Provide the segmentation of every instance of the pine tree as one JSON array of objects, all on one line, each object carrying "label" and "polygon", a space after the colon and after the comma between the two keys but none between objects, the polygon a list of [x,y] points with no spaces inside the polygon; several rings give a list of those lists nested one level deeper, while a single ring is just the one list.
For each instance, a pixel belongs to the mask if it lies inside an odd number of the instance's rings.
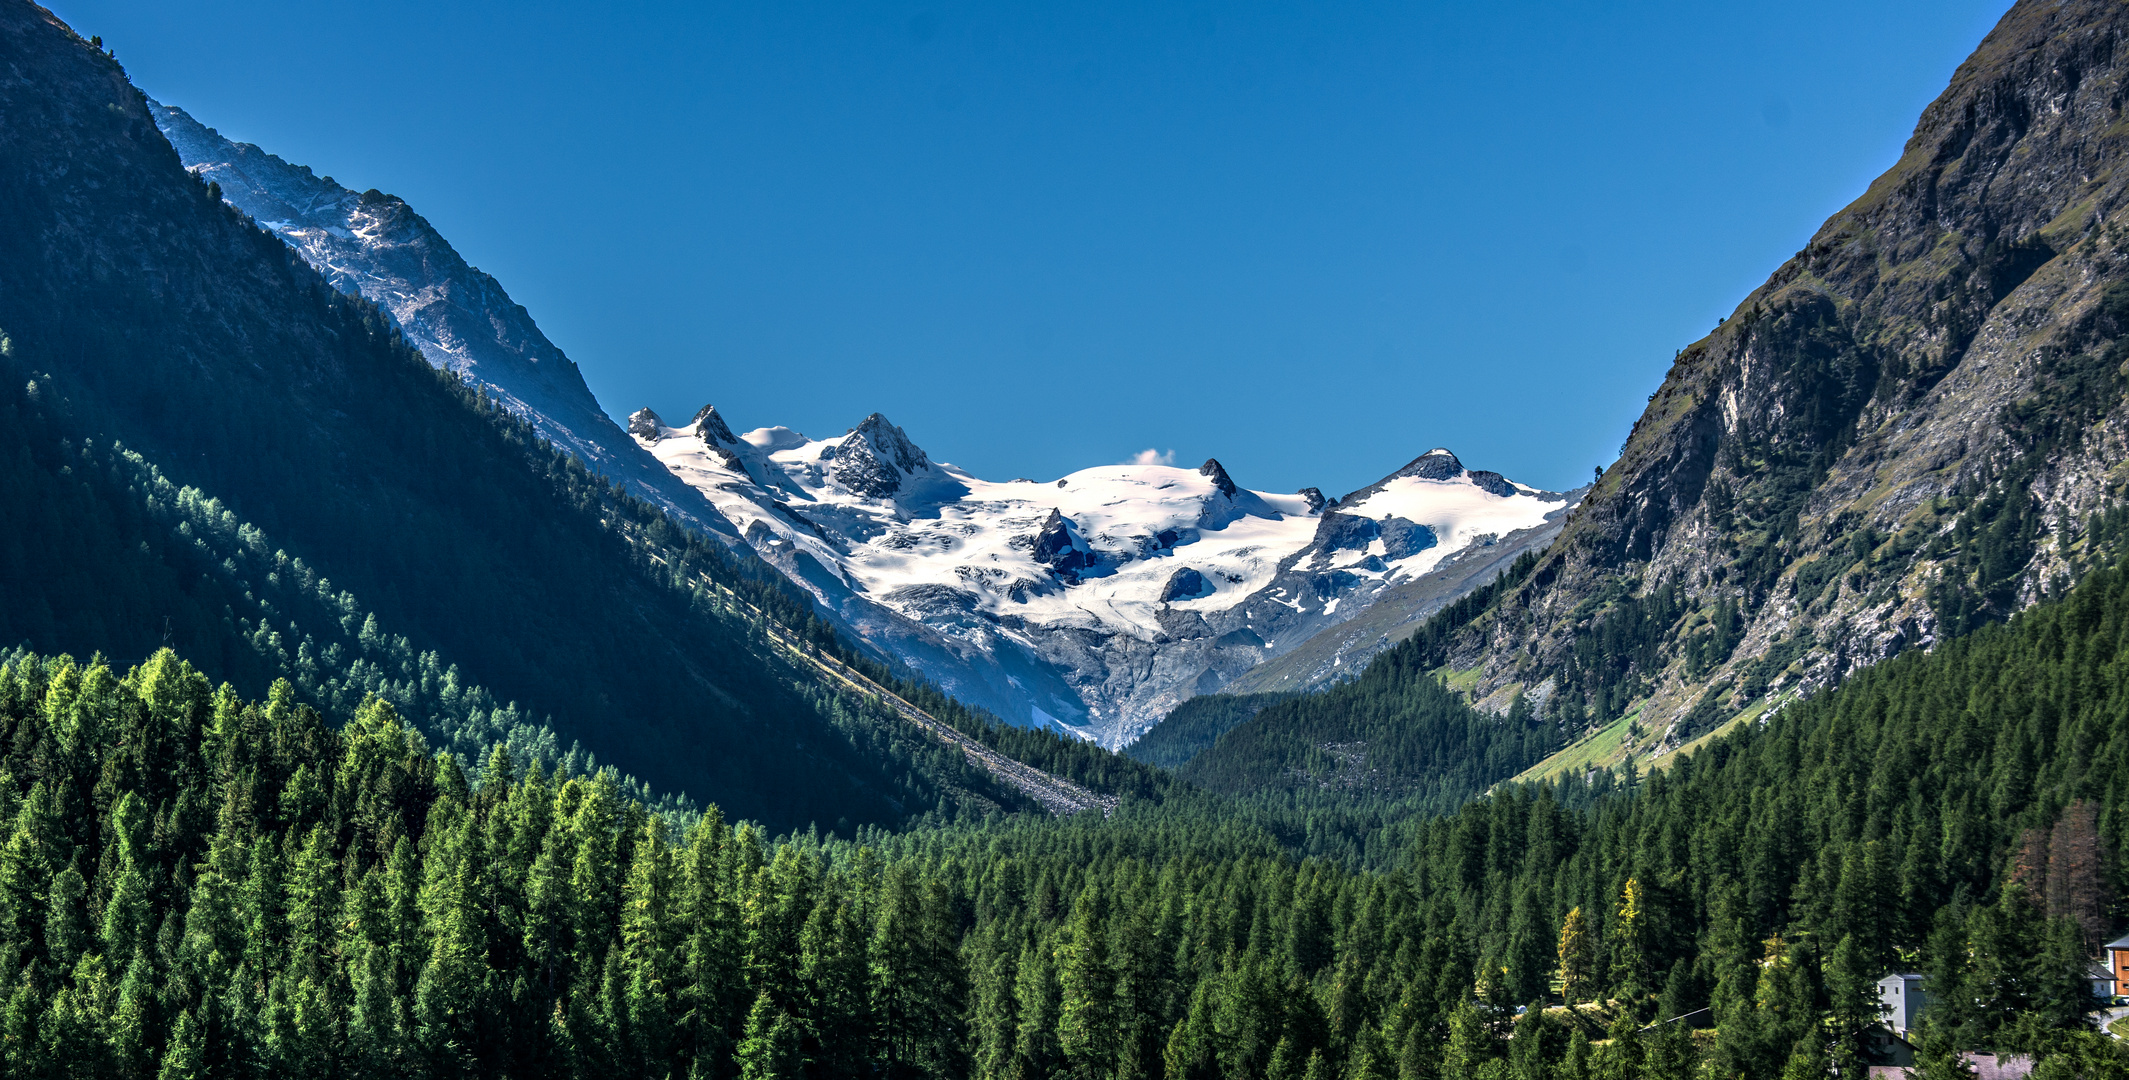
[{"label": "pine tree", "polygon": [[191,1010],[180,1013],[163,1051],[157,1080],[209,1080],[210,1075],[206,1059],[205,1031]]},{"label": "pine tree", "polygon": [[[824,1070],[836,1076],[863,1072],[873,1050],[869,976],[866,953],[867,937],[850,901],[831,895],[820,898],[800,935],[798,967],[805,1027],[810,1034],[809,1056]],[[1010,1022],[996,1035],[1009,1058],[1013,1034]],[[982,1026],[983,1004],[975,1005],[978,1027]]]},{"label": "pine tree", "polygon": [[1459,1003],[1449,1018],[1447,1041],[1443,1049],[1441,1072],[1442,1080],[1479,1080],[1499,1055],[1501,1043],[1480,1007],[1468,1000]]},{"label": "pine tree", "polygon": [[1622,888],[1615,919],[1612,924],[1612,945],[1610,961],[1613,982],[1622,1001],[1637,1004],[1648,993],[1647,972],[1648,921],[1645,909],[1645,890],[1638,878],[1629,877]]},{"label": "pine tree", "polygon": [[1861,948],[1851,935],[1843,938],[1826,960],[1824,983],[1828,999],[1832,1041],[1828,1056],[1836,1070],[1848,1070],[1860,1063],[1860,1040],[1863,1032],[1880,1018],[1881,1006],[1873,970],[1866,965]]},{"label": "pine tree", "polygon": [[722,1059],[729,1047],[727,1032],[736,1025],[740,987],[735,977],[739,964],[736,917],[730,897],[729,860],[732,856],[730,831],[714,807],[697,820],[680,860],[679,895],[675,906],[686,937],[682,947],[683,985],[679,993],[678,1042],[698,1071],[708,1068],[706,1063]]},{"label": "pine tree", "polygon": [[1116,999],[1116,974],[1110,955],[1107,898],[1099,887],[1088,887],[1077,898],[1064,936],[1057,947],[1058,975],[1062,992],[1058,1030],[1059,1044],[1073,1072],[1086,1077],[1106,1076],[1114,1069],[1116,1056],[1121,1048],[1120,1017]]},{"label": "pine tree", "polygon": [[91,941],[84,901],[88,892],[87,884],[78,871],[69,865],[52,879],[49,889],[49,911],[45,923],[46,954],[51,964],[59,970],[71,969],[84,953]]},{"label": "pine tree", "polygon": [[799,1028],[789,1015],[774,1005],[767,992],[758,995],[747,1017],[743,1035],[737,1046],[735,1057],[741,1080],[795,1080],[802,1075]]},{"label": "pine tree", "polygon": [[1569,1005],[1573,1005],[1584,996],[1592,979],[1595,960],[1595,946],[1579,907],[1574,907],[1568,912],[1562,924],[1557,951],[1559,961],[1558,976],[1563,996]]},{"label": "pine tree", "polygon": [[676,966],[675,869],[665,839],[665,823],[654,817],[647,822],[633,848],[630,869],[621,897],[621,960],[627,971],[626,1007],[634,1067],[648,1071],[671,1059],[674,1051],[676,1012],[674,996],[678,974]]},{"label": "pine tree", "polygon": [[[1014,989],[1014,1000],[1019,1018],[1014,1040],[1015,1059],[1026,1080],[1051,1076],[1063,1064],[1063,1051],[1057,1040],[1062,994],[1052,961],[1053,948],[1031,946],[1024,949],[1019,960]],[[1209,1039],[1210,1008],[1202,1013],[1201,1025]],[[1200,1043],[1193,1039],[1190,1044],[1193,1055]],[[1201,983],[1201,996],[1209,991],[1209,985]],[[1193,1067],[1199,1059],[1193,1056],[1186,1068]],[[1171,1058],[1167,1069],[1172,1074],[1175,1068]],[[1190,1080],[1200,1080],[1194,1072]]]}]

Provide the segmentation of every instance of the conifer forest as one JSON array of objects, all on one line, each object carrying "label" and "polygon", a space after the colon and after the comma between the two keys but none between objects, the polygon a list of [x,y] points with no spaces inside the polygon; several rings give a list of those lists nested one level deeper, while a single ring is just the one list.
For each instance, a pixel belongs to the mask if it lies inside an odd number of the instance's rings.
[{"label": "conifer forest", "polygon": [[1432,451],[1346,497],[1243,489],[1217,460],[1183,469],[1158,450],[1049,481],[988,482],[931,458],[878,412],[831,440],[772,426],[737,435],[713,406],[676,426],[645,407],[618,425],[526,313],[395,196],[348,190],[146,97],[110,49],[28,0],[0,0],[0,1078],[89,1080],[2129,1080],[2129,139],[2129,3],[2016,0],[1925,112],[1895,164],[1701,339],[1678,350],[1615,460],[1547,492]]}]

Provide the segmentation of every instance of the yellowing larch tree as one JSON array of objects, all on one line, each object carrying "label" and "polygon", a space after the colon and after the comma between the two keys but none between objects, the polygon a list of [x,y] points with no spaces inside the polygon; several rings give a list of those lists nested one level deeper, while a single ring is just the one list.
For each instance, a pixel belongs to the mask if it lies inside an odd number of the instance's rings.
[{"label": "yellowing larch tree", "polygon": [[1594,943],[1579,906],[1570,910],[1563,921],[1558,948],[1559,964],[1558,975],[1563,996],[1571,1006],[1585,990],[1592,974],[1594,958]]}]

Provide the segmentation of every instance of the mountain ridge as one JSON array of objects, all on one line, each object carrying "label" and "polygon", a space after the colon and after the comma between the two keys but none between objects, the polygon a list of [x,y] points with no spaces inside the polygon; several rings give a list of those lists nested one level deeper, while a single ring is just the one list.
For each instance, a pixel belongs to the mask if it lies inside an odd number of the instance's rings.
[{"label": "mountain ridge", "polygon": [[177,107],[147,99],[151,117],[192,173],[215,184],[220,196],[298,252],[338,290],[377,303],[430,362],[484,388],[549,441],[703,532],[734,542],[738,534],[699,497],[644,455],[596,402],[575,363],[543,335],[527,310],[512,300],[494,278],[467,263],[441,234],[400,198],[371,189],[358,193],[250,144],[230,141]]},{"label": "mountain ridge", "polygon": [[1571,726],[1602,724],[1638,708],[1653,753],[1691,739],[1769,695],[1820,690],[1867,664],[1952,637],[2051,595],[2091,563],[2088,520],[2129,494],[2121,345],[2129,320],[2129,174],[2122,106],[2129,79],[2129,16],[2119,4],[2017,3],[1922,114],[1900,160],[1825,224],[1707,337],[1682,349],[1625,445],[1526,586],[1466,630],[1442,661],[1458,668],[1481,667],[1476,696],[1521,688],[1559,701],[1552,714]]},{"label": "mountain ridge", "polygon": [[[1098,466],[1046,483],[985,481],[953,465],[933,461],[904,431],[876,412],[842,435],[818,440],[778,426],[736,434],[712,405],[687,426],[669,427],[649,408],[631,415],[629,427],[640,443],[717,505],[762,556],[854,622],[880,609],[962,646],[1004,658],[1019,710],[1000,715],[1080,734],[1112,747],[1124,745],[1192,694],[1216,690],[1250,667],[1348,619],[1393,586],[1425,579],[1449,559],[1507,542],[1506,558],[1547,537],[1573,497],[1512,484],[1496,474],[1468,471],[1447,450],[1436,450],[1334,503],[1311,491],[1283,495],[1243,488],[1212,458],[1195,470],[1161,465]],[[977,696],[953,672],[904,654],[914,667],[955,695]]]},{"label": "mountain ridge", "polygon": [[[820,611],[877,658],[901,663],[970,704],[1005,718],[1121,745],[1188,695],[1209,690],[1349,617],[1389,590],[1357,584],[1350,567],[1278,565],[1289,604],[1330,603],[1299,623],[1269,600],[1235,626],[1208,627],[1197,616],[1116,619],[1098,610],[1073,616],[1067,632],[1045,635],[1010,610],[977,621],[961,566],[885,594],[854,587],[842,565],[882,524],[825,504],[772,459],[797,446],[820,443],[810,480],[920,519],[969,489],[884,416],[874,412],[836,440],[809,440],[787,429],[757,429],[758,445],[745,442],[711,405],[683,426],[706,463],[730,475],[711,478],[653,453],[672,427],[646,407],[616,425],[592,398],[577,369],[491,277],[470,266],[405,202],[373,190],[358,193],[251,145],[229,141],[174,106],[153,103],[150,112],[192,172],[216,183],[223,198],[290,246],[340,290],[379,303],[431,363],[487,390],[552,442],[698,530],[763,559],[812,596]],[[1453,454],[1438,448],[1337,501],[1309,487],[1271,507],[1265,494],[1240,489],[1215,458],[1196,470],[1214,492],[1195,521],[1176,523],[1178,536],[1225,528],[1247,518],[1322,518],[1315,545],[1333,551],[1432,546],[1430,527],[1401,519],[1383,523],[1344,511],[1405,478],[1442,480],[1466,474]],[[1041,590],[1047,574],[1068,591],[1109,574],[1078,524],[1051,507],[1031,539],[1041,571],[1018,586]],[[1178,566],[1152,592],[1157,604],[1205,607],[1235,584],[1201,566]],[[1551,536],[1552,523],[1532,521],[1505,530],[1508,557]],[[1492,473],[1471,472],[1471,485],[1506,500],[1534,493]],[[1401,623],[1408,623],[1446,595],[1438,586],[1397,603]],[[1370,646],[1344,645],[1335,659],[1361,658],[1393,639]],[[720,491],[742,477],[746,489],[735,501]],[[1446,579],[1462,587],[1470,576],[1458,571]]]},{"label": "mountain ridge", "polygon": [[[343,722],[377,698],[401,708],[471,769],[498,746],[520,766],[557,767],[573,741],[642,782],[638,790],[709,797],[778,828],[855,828],[922,817],[1034,808],[1035,802],[876,697],[809,675],[778,636],[823,650],[843,647],[777,573],[686,526],[544,439],[531,421],[421,354],[382,307],[336,288],[296,251],[223,200],[184,165],[115,61],[26,0],[0,0],[0,127],[0,310],[0,488],[25,510],[0,539],[0,641],[41,651],[140,659],[174,643],[241,694],[298,695]],[[962,709],[925,700],[924,709],[997,740]],[[1070,754],[1028,745],[1022,753],[1070,763]]]}]

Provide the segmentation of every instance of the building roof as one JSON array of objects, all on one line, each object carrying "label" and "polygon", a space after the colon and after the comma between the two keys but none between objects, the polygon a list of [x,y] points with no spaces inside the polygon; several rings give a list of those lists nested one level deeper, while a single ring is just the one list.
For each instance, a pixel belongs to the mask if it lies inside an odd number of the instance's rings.
[{"label": "building roof", "polygon": [[2102,947],[2107,950],[2129,950],[2129,936],[2124,936]]}]

